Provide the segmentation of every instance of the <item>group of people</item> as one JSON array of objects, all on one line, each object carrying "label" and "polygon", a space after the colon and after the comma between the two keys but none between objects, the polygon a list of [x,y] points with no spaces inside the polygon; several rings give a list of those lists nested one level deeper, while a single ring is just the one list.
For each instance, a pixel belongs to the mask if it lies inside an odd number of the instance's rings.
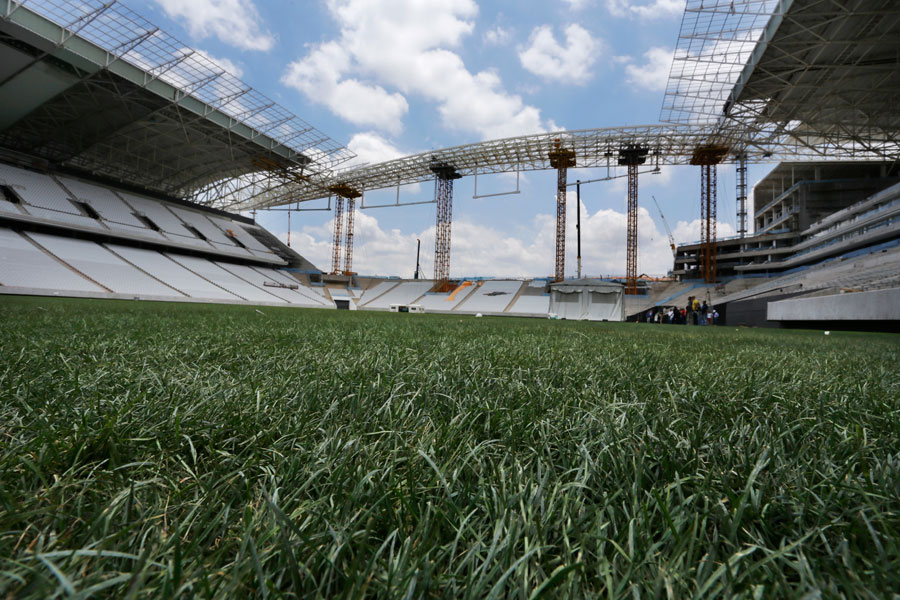
[{"label": "group of people", "polygon": [[701,325],[718,325],[720,316],[717,310],[704,300],[702,302],[694,296],[689,296],[687,305],[683,308],[673,307],[652,308],[646,312],[646,322],[664,324]]}]

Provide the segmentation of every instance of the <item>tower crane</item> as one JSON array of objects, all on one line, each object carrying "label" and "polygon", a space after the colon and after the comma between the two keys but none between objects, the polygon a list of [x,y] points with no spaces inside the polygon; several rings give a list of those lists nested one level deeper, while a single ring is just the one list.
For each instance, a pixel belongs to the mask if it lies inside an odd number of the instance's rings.
[{"label": "tower crane", "polygon": [[672,250],[673,256],[676,256],[676,246],[674,237],[672,232],[657,201],[654,196],[651,196],[655,204],[667,233],[671,250]]}]

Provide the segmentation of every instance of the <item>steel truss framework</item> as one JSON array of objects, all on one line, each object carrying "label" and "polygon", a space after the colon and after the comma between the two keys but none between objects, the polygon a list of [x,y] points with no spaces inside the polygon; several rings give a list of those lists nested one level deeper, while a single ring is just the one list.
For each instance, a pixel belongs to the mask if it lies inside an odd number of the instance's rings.
[{"label": "steel truss framework", "polygon": [[436,219],[434,265],[433,278],[435,282],[435,290],[439,291],[449,281],[451,237],[453,190],[453,178],[436,177],[435,185]]},{"label": "steel truss framework", "polygon": [[632,295],[637,294],[637,266],[638,198],[638,164],[629,164],[627,179],[627,225],[626,248],[626,284],[625,293]]},{"label": "steel truss framework", "polygon": [[740,237],[745,237],[748,232],[748,220],[747,201],[748,197],[747,190],[747,166],[746,157],[739,157],[735,168],[736,174],[736,205],[737,213],[736,218],[737,232]]},{"label": "steel truss framework", "polygon": [[555,281],[563,281],[565,277],[565,251],[567,183],[567,169],[576,166],[575,153],[572,149],[562,147],[560,141],[556,139],[554,149],[549,155],[550,165],[557,170],[557,184],[556,197],[557,201],[556,214],[556,244],[555,267]]},{"label": "steel truss framework", "polygon": [[74,168],[164,194],[220,207],[249,206],[260,193],[276,190],[293,181],[328,172],[354,155],[350,151],[227,72],[202,53],[189,48],[121,4],[99,0],[33,0],[27,3],[7,0],[0,2],[0,57],[22,66],[0,79],[0,86],[19,90],[20,81],[36,75],[63,90],[49,101],[37,103],[25,114],[5,113],[0,131],[0,146],[43,159],[52,167]]},{"label": "steel truss framework", "polygon": [[344,274],[349,275],[353,274],[352,268],[354,236],[355,204],[355,199],[351,198],[347,200],[347,210],[344,255]]},{"label": "steel truss framework", "polygon": [[701,234],[699,263],[702,275],[706,283],[714,283],[716,279],[716,239],[717,197],[717,169],[715,164],[703,164],[701,168],[701,192],[700,196]]},{"label": "steel truss framework", "polygon": [[900,107],[895,99],[900,93],[900,10],[895,0],[688,0],[667,88],[661,118],[667,122],[687,124],[718,124],[720,128],[740,131],[762,143],[783,136],[793,137],[826,160],[833,151],[854,158],[861,154],[897,160],[900,135]]},{"label": "steel truss framework", "polygon": [[334,217],[333,230],[332,253],[332,267],[331,272],[335,274],[340,273],[341,253],[343,238],[342,232],[343,224],[344,198],[337,196],[334,201]]}]

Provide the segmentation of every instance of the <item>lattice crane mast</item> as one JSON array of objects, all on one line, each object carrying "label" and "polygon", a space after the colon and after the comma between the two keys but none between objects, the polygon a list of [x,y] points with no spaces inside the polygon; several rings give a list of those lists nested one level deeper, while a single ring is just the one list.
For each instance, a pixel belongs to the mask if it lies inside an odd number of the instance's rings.
[{"label": "lattice crane mast", "polygon": [[638,167],[645,162],[650,150],[647,146],[631,144],[619,149],[618,165],[627,167],[628,171],[627,218],[626,263],[626,285],[625,294],[637,295],[637,248],[638,238],[637,234],[638,218]]},{"label": "lattice crane mast", "polygon": [[[329,191],[335,195],[334,222],[334,229],[332,247],[332,274],[352,275],[352,261],[354,229],[355,200],[362,196],[361,192],[345,184],[340,184],[329,187]],[[343,271],[341,267],[341,251],[343,247],[344,253],[344,262]],[[346,223],[345,219],[344,202],[345,198],[347,200]]]},{"label": "lattice crane mast", "polygon": [[453,181],[462,177],[452,165],[435,161],[429,166],[435,177],[435,190],[436,218],[434,264],[434,291],[446,291],[449,281],[452,214],[453,188]]},{"label": "lattice crane mast", "polygon": [[717,164],[721,162],[729,151],[729,147],[714,145],[707,145],[696,148],[691,159],[691,164],[701,166],[701,244],[699,256],[699,263],[700,271],[706,283],[714,283],[716,279],[716,270],[717,182]]},{"label": "lattice crane mast", "polygon": [[549,154],[550,167],[557,169],[557,211],[555,273],[555,281],[563,281],[565,277],[565,253],[567,169],[576,166],[574,150],[561,147],[560,140],[556,138],[554,148]]},{"label": "lattice crane mast", "polygon": [[670,247],[674,258],[676,255],[676,245],[674,236],[655,197],[656,196],[651,195],[651,199],[652,198],[660,215],[663,224],[667,233],[668,238]]}]

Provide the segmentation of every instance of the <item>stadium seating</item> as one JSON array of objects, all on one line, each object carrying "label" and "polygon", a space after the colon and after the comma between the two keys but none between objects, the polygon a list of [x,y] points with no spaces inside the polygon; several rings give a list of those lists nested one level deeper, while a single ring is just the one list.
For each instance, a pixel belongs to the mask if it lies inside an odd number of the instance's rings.
[{"label": "stadium seating", "polygon": [[251,284],[215,263],[203,258],[166,253],[167,257],[200,276],[206,280],[244,300],[252,302],[276,303],[287,301]]},{"label": "stadium seating", "polygon": [[182,296],[177,291],[163,284],[117,256],[95,242],[39,233],[26,234],[50,252],[85,275],[114,293],[133,295],[172,296]]},{"label": "stadium seating", "polygon": [[360,306],[365,305],[400,284],[400,282],[396,280],[390,280],[388,281],[382,281],[371,287],[363,291],[363,292],[358,301]]},{"label": "stadium seating", "polygon": [[198,212],[178,207],[172,207],[172,211],[187,224],[193,227],[205,237],[214,247],[236,253],[250,255],[247,250],[238,246],[231,240],[227,236],[224,231],[220,229],[210,220],[204,215]]},{"label": "stadium seating", "polygon": [[549,305],[550,295],[542,295],[536,296],[524,295],[518,298],[511,308],[507,312],[508,314],[535,315],[546,315],[549,311]]},{"label": "stadium seating", "polygon": [[461,288],[452,293],[431,293],[427,294],[417,303],[425,308],[427,312],[448,312],[452,311],[470,295],[475,291],[475,287]]},{"label": "stadium seating", "polygon": [[60,177],[59,181],[71,192],[74,197],[87,204],[101,216],[105,225],[111,229],[121,231],[133,235],[140,235],[160,239],[165,239],[163,236],[149,228],[134,215],[134,210],[109,189],[74,179]]},{"label": "stadium seating", "polygon": [[190,297],[200,299],[238,301],[243,299],[217,286],[159,252],[111,244],[107,244],[107,247],[126,260],[149,274]]},{"label": "stadium seating", "polygon": [[210,245],[198,238],[184,226],[183,222],[176,217],[167,207],[165,203],[122,192],[121,196],[138,213],[147,217],[171,240],[209,249]]},{"label": "stadium seating", "polygon": [[508,306],[525,282],[518,281],[488,280],[483,282],[464,302],[460,304],[456,311],[462,312],[501,313]]},{"label": "stadium seating", "polygon": [[409,281],[403,282],[380,295],[365,303],[364,307],[368,309],[381,309],[385,310],[389,309],[391,304],[408,304],[412,303],[418,299],[435,284],[431,281],[420,281]]},{"label": "stadium seating", "polygon": [[298,282],[294,281],[292,285],[298,285],[298,289],[292,289],[285,287],[278,287],[265,284],[280,283],[286,285],[291,285],[287,282],[281,281],[277,276],[274,269],[259,269],[244,265],[239,265],[216,261],[216,265],[234,275],[258,288],[291,304],[313,307],[326,307],[326,303],[300,292]]},{"label": "stadium seating", "polygon": [[62,264],[18,233],[8,228],[0,228],[0,285],[5,287],[30,288],[57,294],[69,291],[82,292],[105,292],[101,288]]}]

